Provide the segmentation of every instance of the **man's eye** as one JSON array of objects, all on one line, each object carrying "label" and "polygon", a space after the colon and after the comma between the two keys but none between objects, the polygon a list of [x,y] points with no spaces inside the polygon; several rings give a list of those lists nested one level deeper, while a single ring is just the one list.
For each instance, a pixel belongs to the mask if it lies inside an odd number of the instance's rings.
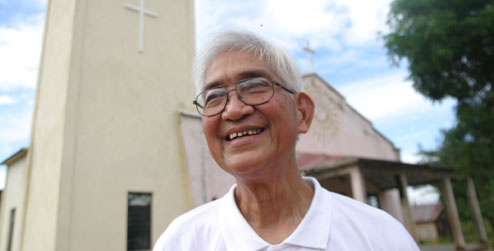
[{"label": "man's eye", "polygon": [[207,93],[205,97],[205,105],[208,106],[213,106],[217,104],[221,103],[225,95],[225,92],[223,91],[213,91],[208,93]]},{"label": "man's eye", "polygon": [[241,92],[262,92],[270,89],[270,85],[268,82],[261,80],[256,80],[254,81],[249,81],[241,84],[243,85],[239,86],[241,87]]}]

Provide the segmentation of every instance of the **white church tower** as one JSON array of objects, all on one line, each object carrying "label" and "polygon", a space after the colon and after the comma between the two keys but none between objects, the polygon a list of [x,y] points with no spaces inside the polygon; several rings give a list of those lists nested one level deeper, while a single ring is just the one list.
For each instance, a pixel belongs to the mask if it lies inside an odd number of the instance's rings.
[{"label": "white church tower", "polygon": [[[26,188],[16,196],[14,238],[8,241],[9,208],[2,209],[0,249],[28,251],[148,250],[172,219],[193,206],[185,155],[179,121],[181,110],[191,111],[194,94],[190,71],[194,54],[194,13],[192,0],[50,0],[48,4],[45,33],[39,75],[30,145],[25,158],[25,168],[22,178]],[[10,203],[8,197],[3,202]]]}]

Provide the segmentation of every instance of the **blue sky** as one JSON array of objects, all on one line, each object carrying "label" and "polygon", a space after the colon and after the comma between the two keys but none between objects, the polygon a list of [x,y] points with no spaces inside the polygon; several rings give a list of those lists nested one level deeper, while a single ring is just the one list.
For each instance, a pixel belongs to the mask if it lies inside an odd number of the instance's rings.
[{"label": "blue sky", "polygon": [[[451,127],[454,122],[453,101],[449,99],[435,105],[413,90],[411,82],[406,80],[407,74],[405,61],[398,67],[392,67],[377,32],[387,32],[385,21],[391,0],[307,0],[303,1],[291,0],[262,0],[240,1],[216,0],[195,0],[196,36],[196,47],[200,47],[211,32],[226,28],[243,28],[256,32],[286,48],[295,59],[302,73],[309,71],[307,55],[302,48],[308,41],[316,52],[313,56],[314,70],[346,97],[346,101],[372,122],[376,129],[392,141],[401,151],[402,161],[414,163],[419,159],[417,155],[419,145],[426,149],[434,149],[440,137],[440,130]],[[34,97],[44,24],[44,14],[46,7],[46,0],[0,0],[0,160],[4,160],[22,147],[28,146]],[[3,187],[4,166],[0,170],[0,188]],[[122,0],[123,2],[138,3],[138,0]]]}]

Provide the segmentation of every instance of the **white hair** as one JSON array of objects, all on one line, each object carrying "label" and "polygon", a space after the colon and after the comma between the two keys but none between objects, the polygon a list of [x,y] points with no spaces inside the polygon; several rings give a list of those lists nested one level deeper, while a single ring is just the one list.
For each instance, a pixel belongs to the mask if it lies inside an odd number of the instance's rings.
[{"label": "white hair", "polygon": [[295,62],[289,54],[283,49],[248,31],[223,31],[214,35],[210,41],[201,49],[195,58],[193,68],[193,78],[196,89],[196,93],[200,93],[204,88],[206,74],[211,64],[221,53],[237,50],[244,52],[251,53],[256,56],[270,68],[276,75],[280,77],[285,86],[297,92],[302,91],[301,76],[297,66]]}]

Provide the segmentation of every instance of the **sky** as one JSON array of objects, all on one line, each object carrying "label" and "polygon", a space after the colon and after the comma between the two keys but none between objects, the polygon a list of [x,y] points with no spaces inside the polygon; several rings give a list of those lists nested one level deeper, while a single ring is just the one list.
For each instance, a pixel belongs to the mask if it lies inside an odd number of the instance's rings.
[{"label": "sky", "polygon": [[[248,1],[216,0],[194,0],[196,31],[196,47],[200,48],[211,33],[224,29],[248,29],[284,47],[295,59],[302,73],[310,72],[308,56],[303,48],[308,42],[315,53],[312,57],[314,71],[322,77],[344,96],[348,103],[373,123],[374,127],[397,146],[401,151],[401,157],[404,162],[415,163],[421,159],[417,154],[420,148],[433,149],[437,147],[441,135],[440,130],[452,127],[455,121],[453,100],[445,100],[440,103],[432,103],[414,90],[411,82],[407,80],[406,60],[396,66],[392,66],[379,35],[387,32],[386,19],[391,0],[252,0]],[[0,161],[4,160],[22,148],[28,146],[36,84],[41,50],[46,4],[46,0],[0,0]],[[412,198],[421,197],[423,201],[438,199],[435,194],[428,189],[413,191]],[[0,188],[4,187],[5,168],[3,165],[0,169]],[[137,4],[139,0],[121,0],[125,2]]]}]

